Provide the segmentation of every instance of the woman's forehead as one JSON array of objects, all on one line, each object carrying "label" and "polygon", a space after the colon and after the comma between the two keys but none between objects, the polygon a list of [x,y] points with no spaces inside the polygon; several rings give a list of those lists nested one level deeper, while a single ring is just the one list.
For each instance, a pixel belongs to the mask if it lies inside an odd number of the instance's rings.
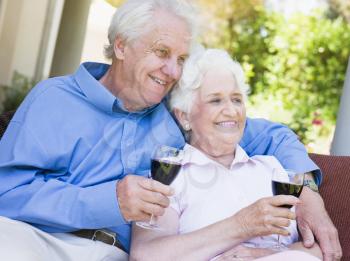
[{"label": "woman's forehead", "polygon": [[214,69],[209,70],[203,75],[202,84],[201,82],[200,92],[204,94],[210,94],[224,92],[237,93],[241,93],[240,89],[238,87],[237,82],[233,73],[229,70],[225,68],[216,68]]}]

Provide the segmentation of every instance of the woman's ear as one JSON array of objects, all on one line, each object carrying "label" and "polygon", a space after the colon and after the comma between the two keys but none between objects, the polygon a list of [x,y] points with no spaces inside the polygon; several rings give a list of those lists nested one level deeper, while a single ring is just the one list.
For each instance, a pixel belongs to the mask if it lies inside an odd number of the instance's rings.
[{"label": "woman's ear", "polygon": [[183,111],[178,109],[174,109],[174,113],[178,121],[182,127],[185,131],[190,131],[191,128],[188,116],[188,113],[187,113]]},{"label": "woman's ear", "polygon": [[116,58],[120,60],[124,60],[125,56],[124,49],[125,51],[125,41],[120,38],[122,37],[117,36],[114,42],[114,54]]}]

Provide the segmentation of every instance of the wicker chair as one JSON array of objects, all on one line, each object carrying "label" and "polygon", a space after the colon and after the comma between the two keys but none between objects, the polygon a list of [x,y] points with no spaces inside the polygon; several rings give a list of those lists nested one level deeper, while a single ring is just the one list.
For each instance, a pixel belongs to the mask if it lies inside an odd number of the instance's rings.
[{"label": "wicker chair", "polygon": [[340,240],[343,252],[343,261],[350,261],[350,188],[350,156],[336,156],[316,154],[310,154],[311,159],[319,166],[323,173],[323,181],[319,191],[324,200],[326,208],[331,218],[338,230]]},{"label": "wicker chair", "polygon": [[[320,191],[325,203],[328,212],[339,232],[339,236],[343,251],[343,261],[350,261],[350,206],[349,202],[350,198],[350,156],[335,156],[315,154],[310,154],[311,159],[319,166],[323,173],[323,182]],[[0,115],[0,140],[8,124],[14,114],[14,110]]]}]

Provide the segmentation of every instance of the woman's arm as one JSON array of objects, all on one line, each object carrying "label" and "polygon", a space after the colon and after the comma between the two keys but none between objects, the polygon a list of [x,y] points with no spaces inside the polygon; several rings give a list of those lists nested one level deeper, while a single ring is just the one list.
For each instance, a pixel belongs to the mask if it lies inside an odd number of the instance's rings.
[{"label": "woman's arm", "polygon": [[[204,260],[212,258],[219,254],[252,237],[273,234],[287,235],[288,231],[282,227],[288,227],[290,219],[295,219],[295,214],[288,209],[279,207],[284,204],[296,205],[299,201],[296,197],[281,195],[274,197],[264,198],[241,210],[234,215],[230,217],[193,232],[184,234],[178,234],[179,224],[179,217],[174,209],[168,208],[162,217],[158,218],[158,223],[163,229],[162,231],[156,230],[157,231],[143,229],[133,225],[132,242],[130,256],[130,260],[189,260]],[[194,223],[196,221],[194,216]]]},{"label": "woman's arm", "polygon": [[[259,248],[247,247],[241,244],[236,246],[221,254],[215,261],[219,261],[234,260],[233,256],[236,257],[236,260],[242,259],[245,260],[256,260],[254,259],[270,256],[276,254],[277,252],[271,248]],[[317,243],[311,248],[305,248],[301,242],[297,242],[289,245],[289,250],[295,250],[304,252],[309,254],[322,260],[322,253],[320,248]],[[281,259],[275,258],[271,260],[283,260]]]},{"label": "woman's arm", "polygon": [[[184,234],[178,234],[179,220],[178,214],[172,208],[168,208],[163,216],[158,218],[157,223],[162,229],[161,231],[144,229],[134,225],[132,229],[132,239],[130,255],[130,260],[140,260],[144,261],[151,260],[204,260],[209,257],[216,255],[232,246],[232,244],[237,244],[240,242],[239,238],[232,235],[234,233],[228,233],[227,228],[230,221],[226,220],[193,232]],[[232,230],[236,230],[234,228],[235,225],[233,221]]]}]

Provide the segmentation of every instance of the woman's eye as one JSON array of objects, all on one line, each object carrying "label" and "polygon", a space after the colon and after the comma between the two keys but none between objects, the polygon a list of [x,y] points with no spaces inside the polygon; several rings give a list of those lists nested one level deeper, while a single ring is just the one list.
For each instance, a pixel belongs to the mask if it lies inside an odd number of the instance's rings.
[{"label": "woman's eye", "polygon": [[231,100],[235,103],[241,104],[242,103],[242,99],[240,98],[235,98]]}]

